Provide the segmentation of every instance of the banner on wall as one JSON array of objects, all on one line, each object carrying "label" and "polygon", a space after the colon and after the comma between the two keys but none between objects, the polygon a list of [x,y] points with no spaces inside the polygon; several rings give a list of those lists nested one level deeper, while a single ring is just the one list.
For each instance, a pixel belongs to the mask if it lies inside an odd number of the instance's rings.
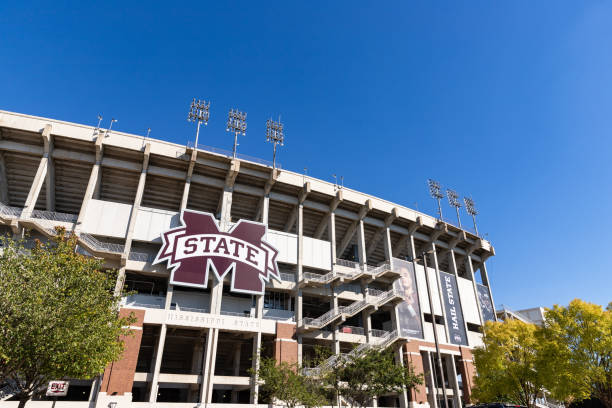
[{"label": "banner on wall", "polygon": [[459,294],[457,282],[454,275],[440,271],[440,277],[442,293],[450,339],[451,343],[458,345],[468,345],[463,315],[459,299]]},{"label": "banner on wall", "polygon": [[397,279],[394,284],[394,289],[402,293],[405,299],[398,307],[400,335],[403,337],[423,338],[423,332],[416,277],[413,262],[393,258],[393,269],[401,274],[400,279]]},{"label": "banner on wall", "polygon": [[476,285],[477,287],[478,299],[483,317],[483,321],[497,321],[494,313],[493,306],[489,293],[488,289],[486,286],[477,283]]}]

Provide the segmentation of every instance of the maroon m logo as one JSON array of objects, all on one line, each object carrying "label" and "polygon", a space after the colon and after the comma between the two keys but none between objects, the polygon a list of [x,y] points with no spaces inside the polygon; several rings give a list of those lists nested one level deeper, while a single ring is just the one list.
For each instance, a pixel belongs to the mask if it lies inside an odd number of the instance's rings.
[{"label": "maroon m logo", "polygon": [[234,225],[229,232],[221,232],[214,217],[210,214],[191,210],[184,210],[181,214],[181,226],[162,233],[162,246],[153,264],[166,261],[171,271],[170,284],[206,288],[208,281],[208,274],[211,268],[220,280],[232,270],[231,291],[252,294],[263,294],[265,290],[265,283],[272,277],[280,280],[276,258],[279,251],[262,239],[267,232],[264,224],[243,220]]}]

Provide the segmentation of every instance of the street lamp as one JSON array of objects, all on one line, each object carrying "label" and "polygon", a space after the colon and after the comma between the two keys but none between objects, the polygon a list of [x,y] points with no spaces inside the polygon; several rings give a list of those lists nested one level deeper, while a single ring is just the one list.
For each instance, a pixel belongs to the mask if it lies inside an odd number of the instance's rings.
[{"label": "street lamp", "polygon": [[441,203],[441,199],[444,197],[441,191],[441,185],[436,181],[432,179],[428,179],[428,183],[430,195],[435,199],[437,200],[439,219],[443,220],[442,214]]},{"label": "street lamp", "polygon": [[459,228],[462,229],[462,226],[460,218],[459,209],[461,206],[461,204],[459,200],[459,196],[457,192],[453,190],[447,188],[446,192],[447,196],[450,206],[454,207],[456,209],[458,224]]},{"label": "street lamp", "polygon": [[201,100],[193,98],[192,103],[191,101],[190,109],[187,120],[190,122],[197,122],[197,126],[195,143],[194,147],[197,151],[198,146],[198,142],[200,126],[203,123],[207,125],[209,119],[209,115],[210,101]]},{"label": "street lamp", "polygon": [[245,134],[247,125],[246,120],[247,114],[231,108],[228,115],[228,119],[226,131],[234,133],[233,157],[235,160],[237,152],[237,137],[239,133]]},{"label": "street lamp", "polygon": [[278,122],[271,119],[268,119],[266,123],[266,140],[274,144],[273,157],[273,168],[275,168],[275,161],[277,145],[284,146],[284,136],[283,125],[280,121],[280,115]]},{"label": "street lamp", "polygon": [[466,208],[467,211],[472,217],[475,231],[477,236],[479,236],[475,217],[478,213],[473,200],[472,198],[464,197],[464,201]]}]

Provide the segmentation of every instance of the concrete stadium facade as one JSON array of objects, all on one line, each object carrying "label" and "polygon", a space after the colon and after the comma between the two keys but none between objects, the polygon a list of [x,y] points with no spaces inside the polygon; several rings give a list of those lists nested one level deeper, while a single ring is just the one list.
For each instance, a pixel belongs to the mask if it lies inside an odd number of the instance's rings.
[{"label": "concrete stadium facade", "polygon": [[[118,289],[123,285],[136,293],[123,299],[121,314],[134,313],[137,319],[121,360],[109,365],[104,374],[93,381],[73,380],[71,387],[81,390],[83,404],[118,407],[262,403],[258,385],[248,373],[261,353],[281,361],[302,363],[311,376],[326,368],[311,363],[316,345],[326,347],[334,354],[362,352],[373,346],[393,348],[398,364],[410,364],[425,375],[425,383],[413,390],[372,401],[373,406],[442,407],[444,396],[455,408],[469,403],[474,374],[471,350],[481,344],[481,323],[495,314],[485,261],[495,253],[491,243],[466,230],[401,205],[294,172],[276,169],[261,160],[243,158],[73,123],[0,111],[0,233],[21,234],[27,230],[33,238],[49,239],[58,224],[77,234],[80,251],[105,259],[106,265],[119,271]],[[233,292],[228,273],[222,280],[209,273],[203,289],[172,284],[166,262],[154,263],[162,245],[161,234],[179,224],[181,212],[191,210],[214,215],[220,231],[230,231],[241,219],[267,225],[266,239],[277,251],[278,277],[266,281],[264,295]],[[441,361],[437,359],[436,346],[441,351]]]}]

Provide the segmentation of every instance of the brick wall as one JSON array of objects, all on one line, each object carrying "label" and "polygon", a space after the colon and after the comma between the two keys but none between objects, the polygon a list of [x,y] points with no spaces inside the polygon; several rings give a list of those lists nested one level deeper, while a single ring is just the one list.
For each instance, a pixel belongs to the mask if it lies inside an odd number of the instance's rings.
[{"label": "brick wall", "polygon": [[292,324],[277,322],[275,343],[274,346],[274,356],[277,362],[286,362],[290,364],[298,363],[298,346],[296,338],[296,325]]},{"label": "brick wall", "polygon": [[129,309],[122,308],[118,314],[122,317],[126,317],[133,313],[137,320],[130,326],[135,329],[131,330],[132,335],[122,337],[124,344],[124,351],[119,360],[109,364],[105,370],[100,390],[108,395],[121,395],[131,392],[136,368],[142,335],[142,329],[145,310]]}]

